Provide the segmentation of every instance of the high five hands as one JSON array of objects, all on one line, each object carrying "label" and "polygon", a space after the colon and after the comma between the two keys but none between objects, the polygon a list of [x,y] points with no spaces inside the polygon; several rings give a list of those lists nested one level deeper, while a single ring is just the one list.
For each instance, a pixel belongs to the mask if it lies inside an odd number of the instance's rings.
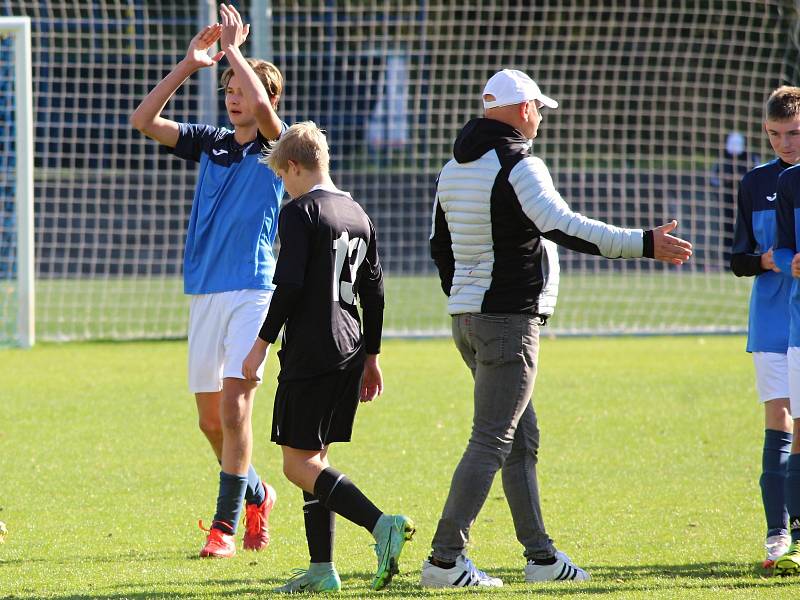
[{"label": "high five hands", "polygon": [[205,27],[193,37],[189,45],[185,60],[191,64],[194,68],[198,69],[212,66],[220,61],[224,55],[224,52],[220,51],[211,56],[208,52],[216,43],[220,39],[222,27],[218,22]]},{"label": "high five hands", "polygon": [[221,30],[220,45],[223,51],[231,47],[239,47],[245,42],[249,34],[250,28],[250,24],[244,24],[241,17],[236,8],[231,5],[221,4],[220,9]]},{"label": "high five hands", "polygon": [[[249,34],[250,24],[244,24],[240,15],[234,6],[222,4],[220,8],[220,17],[221,23],[210,24],[197,33],[190,43],[185,59],[196,68],[210,67],[219,62],[225,54],[225,49],[232,47],[238,47],[245,42]],[[219,40],[221,49],[210,56],[209,51]]]}]

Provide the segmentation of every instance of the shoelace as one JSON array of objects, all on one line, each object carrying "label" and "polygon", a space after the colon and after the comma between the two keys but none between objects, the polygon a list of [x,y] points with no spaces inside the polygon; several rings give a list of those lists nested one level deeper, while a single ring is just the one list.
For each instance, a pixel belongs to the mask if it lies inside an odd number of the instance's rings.
[{"label": "shoelace", "polygon": [[290,583],[302,577],[307,574],[308,570],[301,568],[292,569],[290,578],[287,583]]},{"label": "shoelace", "polygon": [[[220,523],[224,524],[223,522],[219,521],[212,521],[211,527],[207,528],[204,527],[202,519],[198,519],[198,525],[201,530],[207,533],[210,533],[215,523]],[[220,530],[221,534],[226,532],[223,532]]]},{"label": "shoelace", "polygon": [[245,514],[243,517],[244,522],[247,529],[248,533],[256,533],[260,532],[262,525],[262,520],[261,513],[257,505],[253,504],[246,505]]},{"label": "shoelace", "polygon": [[469,558],[465,556],[464,559],[465,566],[469,572],[477,575],[479,579],[489,579],[486,573],[478,569],[474,564]]}]

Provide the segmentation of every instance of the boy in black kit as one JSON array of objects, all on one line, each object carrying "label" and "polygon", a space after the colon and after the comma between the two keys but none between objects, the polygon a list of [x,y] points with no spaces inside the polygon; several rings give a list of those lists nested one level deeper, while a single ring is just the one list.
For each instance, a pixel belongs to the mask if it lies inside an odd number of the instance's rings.
[{"label": "boy in black kit", "polygon": [[[279,233],[282,244],[273,281],[276,286],[267,316],[251,351],[242,364],[245,377],[254,380],[268,350],[285,324],[273,419],[271,439],[282,447],[286,478],[303,490],[306,535],[311,559],[309,567],[276,591],[288,593],[338,591],[342,586],[332,561],[334,512],[367,529],[375,537],[378,568],[371,587],[377,590],[384,588],[398,571],[398,559],[404,544],[415,533],[413,522],[405,516],[384,514],[344,475],[330,466],[327,456],[330,443],[350,441],[357,403],[370,401],[382,393],[383,381],[378,361],[383,317],[383,281],[374,228],[366,213],[348,194],[336,188],[329,175],[328,146],[324,135],[312,121],[293,125],[281,137],[264,160],[280,177],[293,200],[282,209],[279,219]],[[358,296],[363,312],[364,334],[355,303]]]}]

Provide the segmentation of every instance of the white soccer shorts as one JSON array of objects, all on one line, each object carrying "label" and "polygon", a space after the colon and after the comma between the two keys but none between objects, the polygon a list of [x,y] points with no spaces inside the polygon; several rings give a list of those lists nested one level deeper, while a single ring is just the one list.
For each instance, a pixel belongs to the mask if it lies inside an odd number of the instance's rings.
[{"label": "white soccer shorts", "polygon": [[800,347],[789,347],[787,354],[788,370],[789,388],[790,408],[791,414],[794,419],[800,418]]},{"label": "white soccer shorts", "polygon": [[757,392],[761,403],[776,399],[789,398],[789,379],[787,355],[782,353],[762,352],[753,352],[752,355],[755,368]]},{"label": "white soccer shorts", "polygon": [[[192,393],[221,391],[223,379],[228,377],[243,379],[242,363],[251,349],[266,316],[273,291],[261,290],[238,290],[227,292],[191,296],[188,335],[189,346],[188,357],[188,372],[189,388]],[[262,379],[264,367],[263,363],[257,374]]]}]

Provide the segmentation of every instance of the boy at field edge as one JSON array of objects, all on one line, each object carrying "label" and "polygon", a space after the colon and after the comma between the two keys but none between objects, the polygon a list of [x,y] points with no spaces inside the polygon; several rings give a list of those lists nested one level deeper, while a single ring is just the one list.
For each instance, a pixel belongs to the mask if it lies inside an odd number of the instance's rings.
[{"label": "boy at field edge", "polygon": [[[303,512],[311,566],[301,571],[276,591],[286,593],[338,591],[342,585],[333,563],[334,514],[338,514],[372,533],[379,566],[371,586],[377,590],[384,588],[398,571],[398,560],[404,544],[414,533],[414,524],[407,517],[382,513],[348,477],[329,465],[328,450],[332,442],[349,442],[358,403],[371,401],[383,391],[383,378],[378,362],[384,310],[383,278],[374,227],[364,211],[347,192],[337,189],[330,178],[328,146],[324,135],[312,121],[291,126],[273,147],[265,162],[281,177],[292,200],[280,212],[279,230],[282,244],[274,276],[275,292],[267,316],[241,369],[250,380],[259,380],[267,350],[285,324],[273,416],[271,440],[282,447],[284,473],[304,494]],[[356,304],[357,298],[363,311],[363,332]]]},{"label": "boy at field edge", "polygon": [[[151,91],[132,114],[131,123],[139,131],[170,149],[175,156],[200,163],[200,173],[192,206],[184,257],[184,289],[191,296],[188,335],[189,344],[188,365],[190,390],[195,394],[200,426],[221,465],[216,513],[199,556],[227,559],[236,553],[234,536],[242,509],[246,502],[244,549],[261,550],[269,544],[268,518],[276,497],[273,488],[262,481],[250,463],[252,448],[251,414],[257,383],[246,379],[241,372],[242,362],[269,307],[273,286],[271,280],[275,262],[271,251],[277,229],[276,217],[284,190],[280,179],[267,167],[258,162],[262,148],[279,137],[285,126],[276,114],[283,83],[279,69],[266,61],[245,59],[240,50],[249,32],[235,8],[221,5],[220,22],[203,28],[191,41],[185,58]],[[225,103],[233,130],[205,125],[178,123],[160,116],[165,105],[188,76],[219,61],[225,55],[230,66],[222,75]],[[220,51],[210,57],[207,51],[220,41]]]},{"label": "boy at field edge", "polygon": [[800,575],[800,282],[800,246],[800,229],[800,166],[795,166],[783,172],[778,179],[776,217],[776,240],[774,254],[775,263],[784,275],[791,276],[791,287],[789,303],[789,335],[787,355],[790,407],[793,420],[793,440],[786,470],[785,487],[785,499],[788,515],[791,544],[787,552],[774,562],[774,575]]},{"label": "boy at field edge", "polygon": [[742,179],[739,187],[737,216],[730,267],[736,276],[755,276],[750,300],[747,350],[753,357],[758,395],[765,408],[765,429],[760,484],[767,527],[763,568],[772,568],[775,560],[788,550],[790,539],[787,528],[787,516],[784,492],[787,462],[792,444],[792,414],[799,415],[796,411],[790,412],[787,349],[789,341],[789,297],[791,279],[781,273],[774,260],[777,181],[782,172],[800,161],[800,88],[784,86],[773,91],[766,102],[764,128],[777,158],[751,170]]}]

